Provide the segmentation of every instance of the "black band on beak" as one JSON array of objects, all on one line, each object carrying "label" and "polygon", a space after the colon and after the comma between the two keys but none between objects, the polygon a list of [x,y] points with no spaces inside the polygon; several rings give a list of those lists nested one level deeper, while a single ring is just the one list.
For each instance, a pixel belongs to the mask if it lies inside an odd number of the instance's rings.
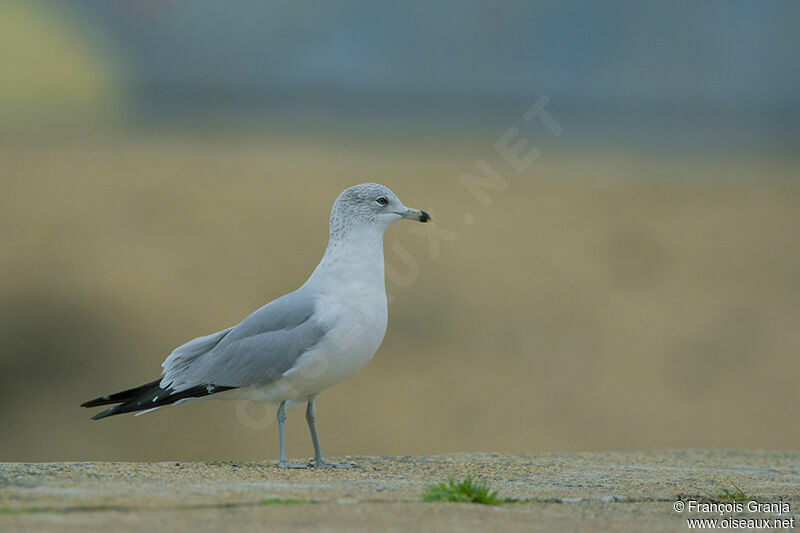
[{"label": "black band on beak", "polygon": [[430,221],[431,219],[430,215],[426,212],[421,210],[415,209],[409,209],[403,213],[398,213],[404,218],[418,221],[424,223]]}]

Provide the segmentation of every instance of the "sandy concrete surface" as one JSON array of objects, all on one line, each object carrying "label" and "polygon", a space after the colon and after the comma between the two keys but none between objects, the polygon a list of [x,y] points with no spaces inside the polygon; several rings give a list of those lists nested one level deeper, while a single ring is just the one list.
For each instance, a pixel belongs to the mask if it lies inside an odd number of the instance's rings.
[{"label": "sandy concrete surface", "polygon": [[[790,505],[789,513],[739,511],[731,516],[742,518],[794,518],[800,528],[800,452],[751,450],[669,450],[665,451],[556,454],[465,454],[419,457],[365,457],[337,458],[356,462],[360,467],[349,470],[281,470],[272,462],[144,463],[0,463],[0,531],[193,531],[333,530],[364,531],[388,530],[487,531],[524,530],[624,530],[687,531],[686,517],[723,517],[728,515],[676,512],[673,507],[676,500],[705,499],[737,486],[751,499],[768,503],[782,501]],[[472,504],[422,502],[420,495],[429,484],[469,475],[488,482],[502,497],[523,500],[496,507]],[[301,503],[268,503],[271,498],[302,500]]]}]

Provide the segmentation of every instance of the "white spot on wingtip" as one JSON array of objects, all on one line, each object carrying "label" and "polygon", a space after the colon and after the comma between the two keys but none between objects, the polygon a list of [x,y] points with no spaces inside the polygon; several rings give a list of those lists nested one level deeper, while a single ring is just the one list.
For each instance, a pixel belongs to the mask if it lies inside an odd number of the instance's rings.
[{"label": "white spot on wingtip", "polygon": [[102,400],[110,400],[110,396],[108,395],[104,395],[103,397],[102,395]]},{"label": "white spot on wingtip", "polygon": [[154,403],[158,400],[158,396],[155,396],[152,401]]}]

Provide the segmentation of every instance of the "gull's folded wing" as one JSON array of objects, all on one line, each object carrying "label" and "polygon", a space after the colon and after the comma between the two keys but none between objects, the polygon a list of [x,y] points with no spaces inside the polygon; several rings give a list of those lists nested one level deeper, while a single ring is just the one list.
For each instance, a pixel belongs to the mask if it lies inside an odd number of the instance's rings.
[{"label": "gull's folded wing", "polygon": [[135,411],[148,410],[245,386],[262,386],[275,381],[292,368],[300,356],[319,342],[328,330],[314,316],[314,300],[300,291],[296,291],[269,303],[253,313],[238,325],[207,336],[199,337],[175,349],[162,364],[164,376],[159,380],[115,394],[100,397],[83,404],[84,408],[110,404],[120,404],[96,415],[94,419]]}]

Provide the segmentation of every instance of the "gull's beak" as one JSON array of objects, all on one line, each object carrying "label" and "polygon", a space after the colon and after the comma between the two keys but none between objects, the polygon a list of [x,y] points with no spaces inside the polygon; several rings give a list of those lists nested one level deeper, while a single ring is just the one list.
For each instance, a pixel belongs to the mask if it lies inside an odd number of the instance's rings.
[{"label": "gull's beak", "polygon": [[406,209],[408,210],[399,214],[404,218],[414,220],[425,223],[431,220],[430,215],[424,211],[416,209]]}]

